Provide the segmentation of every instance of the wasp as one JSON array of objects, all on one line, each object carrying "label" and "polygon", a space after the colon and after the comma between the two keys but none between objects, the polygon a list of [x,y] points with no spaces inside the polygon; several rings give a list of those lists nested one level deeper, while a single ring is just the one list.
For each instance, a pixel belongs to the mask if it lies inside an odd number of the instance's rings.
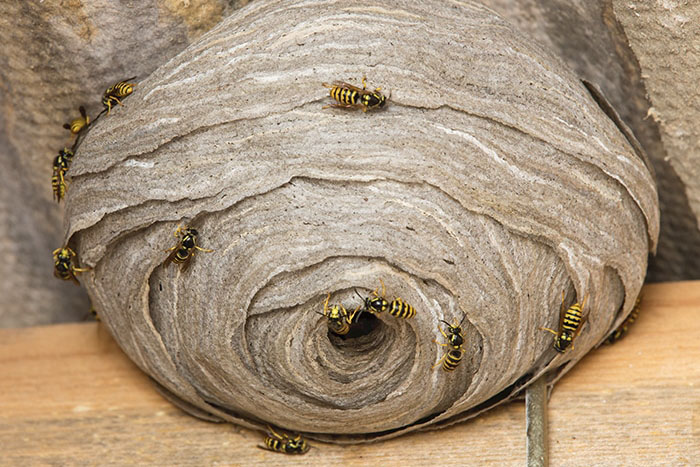
[{"label": "wasp", "polygon": [[167,250],[164,251],[168,252],[171,251],[165,262],[166,264],[170,262],[178,264],[181,264],[181,270],[184,271],[188,268],[192,258],[197,250],[205,252],[211,252],[215,250],[201,248],[197,244],[197,238],[199,234],[196,229],[185,226],[178,228],[173,235],[180,238],[178,244]]},{"label": "wasp", "polygon": [[276,432],[268,425],[267,427],[268,431],[267,435],[264,440],[265,446],[258,446],[259,448],[276,452],[288,454],[304,454],[308,451],[310,447],[300,434],[298,434],[292,438],[286,434],[281,435]]},{"label": "wasp", "polygon": [[66,246],[67,247],[59,248],[53,251],[54,267],[54,276],[64,280],[72,280],[76,285],[80,285],[80,284],[76,277],[76,273],[84,272],[89,270],[89,268],[78,268],[73,264],[73,260],[77,255],[72,249]]},{"label": "wasp", "polygon": [[466,318],[466,313],[460,324],[450,324],[443,320],[439,320],[447,325],[447,332],[438,326],[440,332],[448,342],[446,345],[435,341],[439,346],[450,347],[440,360],[431,367],[434,368],[442,363],[442,367],[444,371],[449,372],[454,371],[460,363],[464,355],[464,336],[462,332],[461,326]]},{"label": "wasp", "polygon": [[339,81],[335,81],[331,84],[325,83],[321,85],[330,89],[329,94],[337,103],[326,106],[323,108],[335,107],[342,108],[361,109],[365,112],[379,108],[383,108],[386,104],[387,98],[380,92],[381,88],[377,88],[373,91],[366,90],[366,76],[362,80],[363,85],[362,89],[344,82]]},{"label": "wasp", "polygon": [[135,76],[123,81],[118,82],[108,88],[105,92],[102,99],[102,104],[104,105],[108,115],[113,105],[115,104],[123,105],[121,100],[131,94],[136,83],[127,82],[136,78]]},{"label": "wasp", "polygon": [[73,158],[74,154],[70,149],[64,148],[58,152],[60,153],[55,158],[53,162],[53,173],[51,181],[55,201],[60,202],[65,197],[66,187],[65,178],[65,174],[67,171]]},{"label": "wasp", "polygon": [[53,167],[54,171],[61,171],[66,172],[70,165],[74,156],[73,151],[67,148],[63,148],[65,149],[60,150],[58,154],[55,158],[53,162]]},{"label": "wasp", "polygon": [[641,295],[636,298],[635,304],[629,315],[627,317],[616,330],[612,333],[610,335],[606,341],[607,344],[612,344],[623,338],[627,334],[629,326],[631,326],[637,318],[639,313],[639,308],[641,300]]},{"label": "wasp", "polygon": [[64,128],[70,130],[73,135],[77,135],[79,133],[89,125],[90,121],[89,116],[87,115],[84,107],[80,105],[79,109],[81,116],[73,120],[69,123],[63,125]]},{"label": "wasp", "polygon": [[54,173],[51,180],[54,199],[59,203],[65,196],[66,190],[66,186],[64,178],[64,172],[60,172],[58,173]]},{"label": "wasp", "polygon": [[338,335],[346,335],[350,331],[350,327],[353,322],[357,312],[362,306],[358,306],[352,313],[348,313],[343,305],[334,305],[329,308],[328,305],[331,294],[329,292],[324,304],[323,313],[317,312],[327,318],[329,330]]},{"label": "wasp", "polygon": [[562,301],[560,311],[559,331],[557,332],[551,329],[542,327],[539,329],[545,330],[556,335],[553,346],[558,353],[564,353],[570,345],[574,349],[573,341],[577,337],[581,330],[586,319],[582,317],[582,311],[585,305],[586,300],[585,296],[582,303],[575,303],[565,310],[564,305],[565,295],[562,290]]},{"label": "wasp", "polygon": [[[382,280],[380,279],[382,290],[381,297],[378,293],[378,289],[376,289],[371,293],[375,298],[369,297],[364,298],[364,310],[373,313],[381,313],[388,310],[389,314],[398,318],[409,319],[416,315],[415,309],[410,304],[406,303],[400,298],[396,297],[393,301],[389,302],[384,298],[386,293],[385,286]],[[355,292],[362,298],[356,290]]]}]

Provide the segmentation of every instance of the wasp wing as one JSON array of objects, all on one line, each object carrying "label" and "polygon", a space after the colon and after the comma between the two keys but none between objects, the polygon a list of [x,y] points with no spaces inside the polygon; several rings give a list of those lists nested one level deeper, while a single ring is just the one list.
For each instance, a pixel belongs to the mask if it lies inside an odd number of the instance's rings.
[{"label": "wasp wing", "polygon": [[348,83],[341,81],[334,81],[332,86],[337,86],[346,89],[356,91],[362,95],[367,94],[371,94],[371,91],[357,87]]}]

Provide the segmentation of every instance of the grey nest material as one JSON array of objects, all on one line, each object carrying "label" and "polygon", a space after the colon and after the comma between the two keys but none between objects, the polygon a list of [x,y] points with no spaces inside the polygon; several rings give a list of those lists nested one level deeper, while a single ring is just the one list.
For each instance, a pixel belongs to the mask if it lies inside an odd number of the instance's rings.
[{"label": "grey nest material", "polygon": [[[66,212],[66,238],[92,270],[81,277],[97,310],[124,351],[178,404],[195,415],[260,428],[267,423],[336,442],[363,442],[458,422],[510,398],[541,373],[552,370],[554,380],[603,339],[629,312],[644,280],[648,253],[655,249],[660,224],[654,177],[618,126],[602,110],[579,80],[554,57],[521,35],[495,13],[475,3],[391,0],[306,2],[286,0],[259,0],[238,11],[140,83],[135,93],[95,125],[74,159]],[[364,335],[344,340],[330,335],[320,312],[327,294],[350,309],[360,305],[354,287],[366,296],[383,278],[389,299],[401,297],[418,311],[413,320],[398,320],[384,312]],[[365,113],[321,108],[330,100],[321,83],[341,80],[359,85],[363,76],[393,95],[385,111]],[[560,356],[552,347],[553,336],[538,327],[557,327],[562,291],[566,291],[567,305],[586,297],[587,322],[572,351]],[[465,358],[453,374],[430,368],[444,353],[438,320],[459,321],[465,316]],[[197,254],[188,270],[163,264],[177,227],[185,223],[200,230],[199,245],[216,251]]]}]

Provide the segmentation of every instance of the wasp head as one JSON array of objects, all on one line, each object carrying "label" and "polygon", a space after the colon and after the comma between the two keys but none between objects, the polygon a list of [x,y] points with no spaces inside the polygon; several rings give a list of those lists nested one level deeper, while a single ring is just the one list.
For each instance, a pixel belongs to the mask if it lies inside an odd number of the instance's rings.
[{"label": "wasp head", "polygon": [[563,330],[560,335],[555,338],[554,342],[554,346],[555,350],[563,354],[573,342],[573,334],[569,331]]},{"label": "wasp head", "polygon": [[304,439],[300,439],[302,437],[298,436],[293,439],[288,439],[284,447],[285,452],[291,454],[303,454],[308,451],[309,447]]},{"label": "wasp head", "polygon": [[362,103],[369,109],[379,108],[383,108],[386,103],[386,97],[380,92],[376,91],[371,93],[363,95],[362,98]]},{"label": "wasp head", "polygon": [[339,323],[342,319],[342,313],[340,307],[337,305],[333,305],[328,312],[327,316],[329,320],[338,321]]}]

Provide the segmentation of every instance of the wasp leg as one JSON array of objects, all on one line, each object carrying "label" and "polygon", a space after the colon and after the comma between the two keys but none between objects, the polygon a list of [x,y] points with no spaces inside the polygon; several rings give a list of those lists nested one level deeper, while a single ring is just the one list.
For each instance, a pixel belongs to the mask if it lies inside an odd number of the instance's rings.
[{"label": "wasp leg", "polygon": [[382,289],[382,297],[385,297],[386,292],[385,285],[382,279],[380,277],[380,282]]},{"label": "wasp leg", "polygon": [[330,108],[358,108],[362,107],[361,104],[341,104],[337,103],[339,104],[332,104],[324,106],[323,109]]},{"label": "wasp leg", "polygon": [[588,298],[587,294],[586,296],[584,296],[583,302],[581,304],[581,310],[583,310],[587,299]]},{"label": "wasp leg", "polygon": [[202,248],[200,247],[195,245],[195,248],[200,251],[207,252],[211,252],[216,251],[212,249],[208,249]]},{"label": "wasp leg", "polygon": [[557,332],[553,330],[548,328],[541,327],[538,329],[547,331],[555,335],[559,335],[558,334]]},{"label": "wasp leg", "polygon": [[449,338],[445,332],[443,331],[441,327],[439,327],[439,330],[443,336],[447,339],[449,339]]},{"label": "wasp leg", "polygon": [[366,90],[366,76],[363,76],[362,82],[363,86],[363,90]]},{"label": "wasp leg", "polygon": [[349,323],[353,323],[356,322],[355,319],[356,314],[360,311],[360,315],[357,316],[358,321],[362,313],[361,309],[362,307],[362,305],[360,305],[350,314],[349,319]]},{"label": "wasp leg", "polygon": [[560,308],[560,313],[561,315],[564,311],[565,307],[564,306],[565,296],[565,292],[563,289],[562,294],[562,298]]},{"label": "wasp leg", "polygon": [[324,313],[323,311],[324,316],[327,316],[328,305],[329,301],[331,295],[330,292],[329,292],[326,299],[324,303],[324,309],[323,307]]}]

